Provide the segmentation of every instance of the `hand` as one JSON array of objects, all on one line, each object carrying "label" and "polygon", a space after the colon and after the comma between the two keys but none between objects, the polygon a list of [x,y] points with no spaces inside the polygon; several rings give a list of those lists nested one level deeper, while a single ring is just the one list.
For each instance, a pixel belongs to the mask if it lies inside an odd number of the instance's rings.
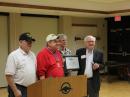
[{"label": "hand", "polygon": [[65,62],[65,58],[63,58],[63,62]]},{"label": "hand", "polygon": [[93,70],[95,70],[99,68],[99,64],[95,63],[93,65]]},{"label": "hand", "polygon": [[15,97],[22,97],[21,91],[17,89],[14,93]]},{"label": "hand", "polygon": [[41,80],[45,79],[45,76],[40,76],[40,80]]}]

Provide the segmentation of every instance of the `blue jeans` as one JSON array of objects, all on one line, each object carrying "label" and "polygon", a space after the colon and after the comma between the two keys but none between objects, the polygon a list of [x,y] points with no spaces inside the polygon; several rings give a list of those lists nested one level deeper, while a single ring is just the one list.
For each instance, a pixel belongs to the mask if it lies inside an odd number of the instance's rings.
[{"label": "blue jeans", "polygon": [[[16,84],[17,88],[21,91],[22,97],[27,97],[27,87],[25,87],[21,85]],[[8,88],[8,97],[15,97],[13,92],[11,88],[10,87],[9,85]]]}]

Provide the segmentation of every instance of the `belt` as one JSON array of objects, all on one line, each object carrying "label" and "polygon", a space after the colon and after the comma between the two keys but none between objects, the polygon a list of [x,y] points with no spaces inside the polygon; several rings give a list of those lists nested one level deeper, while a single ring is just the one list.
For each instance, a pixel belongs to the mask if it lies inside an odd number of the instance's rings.
[{"label": "belt", "polygon": [[92,80],[94,78],[90,77],[92,78],[87,78],[87,80]]},{"label": "belt", "polygon": [[23,88],[27,88],[28,87],[15,83],[17,87],[18,86]]}]

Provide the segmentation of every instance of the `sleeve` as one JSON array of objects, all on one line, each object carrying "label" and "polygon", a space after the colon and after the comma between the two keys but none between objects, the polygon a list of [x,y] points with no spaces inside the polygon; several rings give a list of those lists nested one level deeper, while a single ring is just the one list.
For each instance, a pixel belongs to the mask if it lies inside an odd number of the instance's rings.
[{"label": "sleeve", "polygon": [[72,55],[72,51],[69,49],[68,48],[69,55]]},{"label": "sleeve", "polygon": [[104,60],[103,53],[101,51],[101,64],[103,64]]},{"label": "sleeve", "polygon": [[37,62],[35,53],[32,52],[33,59],[35,64],[35,70],[37,67]]},{"label": "sleeve", "polygon": [[100,50],[100,52],[98,52],[99,59],[97,61],[98,63],[103,64],[103,54]]},{"label": "sleeve", "polygon": [[101,69],[105,66],[102,65],[104,65],[104,61],[103,54],[104,53],[100,52],[100,60],[99,61],[100,65],[100,69]]},{"label": "sleeve", "polygon": [[37,75],[38,77],[43,76],[45,76],[46,71],[47,71],[46,63],[46,59],[45,55],[47,54],[43,54],[41,51],[37,56]]},{"label": "sleeve", "polygon": [[95,62],[96,64],[97,62],[100,66],[99,67],[100,70],[103,69],[104,62],[103,61],[103,53],[101,51],[97,51],[97,56],[98,56]]},{"label": "sleeve", "polygon": [[5,69],[5,75],[14,75],[16,71],[16,65],[17,65],[13,54],[10,54],[7,59],[7,61]]}]

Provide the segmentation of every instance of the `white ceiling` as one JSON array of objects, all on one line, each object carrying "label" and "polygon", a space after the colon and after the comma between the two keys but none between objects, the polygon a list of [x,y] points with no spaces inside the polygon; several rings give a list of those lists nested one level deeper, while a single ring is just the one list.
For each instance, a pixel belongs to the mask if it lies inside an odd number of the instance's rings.
[{"label": "white ceiling", "polygon": [[[69,8],[79,9],[90,10],[106,11],[110,11],[121,10],[130,9],[130,0],[0,0],[1,3],[1,1],[4,2],[15,3],[26,4],[33,5],[48,6]],[[11,7],[13,8],[9,7],[0,7],[0,11],[15,12],[21,13],[22,12],[34,13],[43,14],[61,15],[69,15],[73,16],[94,17],[106,17],[118,15],[130,15],[129,12],[125,13],[121,13],[111,14],[110,15],[94,13],[77,12],[64,11],[52,10],[35,9],[25,8]]]}]

